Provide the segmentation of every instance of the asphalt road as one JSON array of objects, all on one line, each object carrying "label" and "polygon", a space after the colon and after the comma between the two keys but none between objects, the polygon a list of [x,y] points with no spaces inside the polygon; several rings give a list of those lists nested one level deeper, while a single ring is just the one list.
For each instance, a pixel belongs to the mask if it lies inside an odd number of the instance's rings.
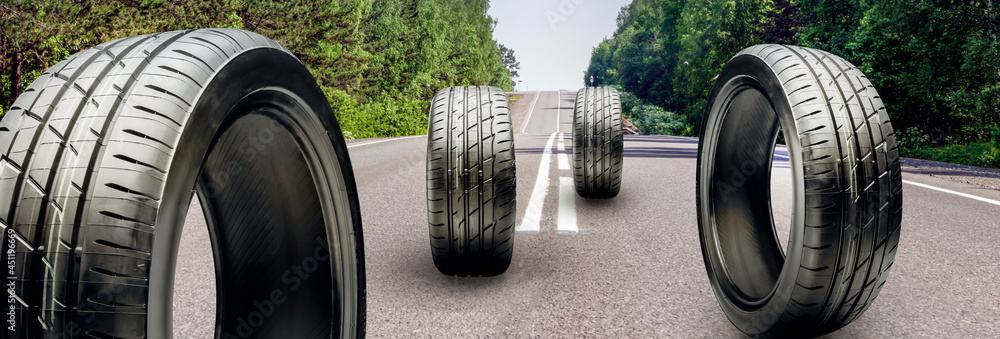
[{"label": "asphalt road", "polygon": [[[423,136],[354,143],[349,148],[360,192],[366,247],[368,302],[368,334],[373,337],[603,337],[743,337],[724,316],[711,291],[700,250],[695,209],[696,139],[659,136],[626,136],[622,194],[611,200],[580,199],[565,181],[573,175],[568,165],[574,92],[526,93],[515,106],[518,224],[513,265],[503,276],[488,278],[458,278],[441,275],[431,261],[426,221],[425,172],[426,140]],[[986,178],[968,171],[959,173],[904,167],[904,226],[893,270],[876,303],[859,319],[829,338],[940,337],[997,337],[1000,332],[1000,191],[962,179],[962,175],[1000,188],[1000,178]],[[183,236],[175,304],[175,334],[176,338],[209,338],[215,310],[204,305],[214,302],[210,249],[198,207],[194,204]],[[789,187],[780,163],[775,165],[776,191]],[[776,207],[789,203],[775,199]]]}]

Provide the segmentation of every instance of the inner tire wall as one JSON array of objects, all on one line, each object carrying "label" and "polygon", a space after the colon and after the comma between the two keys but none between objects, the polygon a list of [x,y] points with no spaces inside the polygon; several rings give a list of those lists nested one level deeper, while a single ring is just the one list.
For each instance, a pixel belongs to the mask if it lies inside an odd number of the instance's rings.
[{"label": "inner tire wall", "polygon": [[578,91],[575,103],[573,123],[573,168],[575,187],[578,194],[585,198],[608,199],[617,196],[620,191],[622,176],[624,138],[623,133],[620,94],[612,87],[587,87]]},{"label": "inner tire wall", "polygon": [[[902,184],[898,150],[888,115],[874,87],[858,69],[839,57],[823,51],[793,46],[757,45],[742,51],[727,63],[712,90],[699,145],[697,181],[698,220],[706,268],[717,299],[730,321],[747,335],[763,337],[817,336],[832,332],[857,319],[873,303],[890,273],[899,240],[902,209]],[[754,191],[751,186],[767,187],[769,176],[754,176],[748,169],[769,167],[770,156],[727,159],[726,154],[742,154],[732,149],[773,153],[774,143],[748,137],[761,130],[726,126],[739,118],[727,115],[756,110],[773,110],[787,142],[793,181],[793,216],[787,252],[780,262],[769,258],[779,251],[769,208],[744,208],[725,201],[756,193],[758,199],[767,199],[767,189]],[[758,93],[765,98],[757,107],[734,107],[741,93]],[[746,261],[764,263],[761,274],[746,276],[734,275]],[[748,165],[734,169],[719,168],[725,163]],[[743,215],[722,223],[720,215]],[[742,241],[725,240],[734,236],[742,237]],[[772,282],[765,285],[762,275]],[[742,260],[731,254],[742,253]],[[758,290],[763,284],[771,289]]]},{"label": "inner tire wall", "polygon": [[427,161],[427,194],[429,231],[432,257],[436,266],[443,274],[461,276],[496,276],[506,271],[512,259],[516,216],[516,190],[514,144],[509,104],[505,94],[500,88],[482,86],[445,88],[439,91],[432,100],[429,125]]}]

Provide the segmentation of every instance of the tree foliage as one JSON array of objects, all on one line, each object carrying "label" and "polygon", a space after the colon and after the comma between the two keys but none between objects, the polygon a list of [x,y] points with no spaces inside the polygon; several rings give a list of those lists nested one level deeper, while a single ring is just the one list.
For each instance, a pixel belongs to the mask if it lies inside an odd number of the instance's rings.
[{"label": "tree foliage", "polygon": [[873,82],[886,104],[897,131],[913,128],[928,134],[932,143],[981,140],[1000,124],[1000,48],[997,43],[998,21],[996,0],[727,0],[635,0],[620,11],[616,33],[593,49],[591,63],[583,78],[594,76],[598,84],[618,85],[645,101],[682,114],[690,125],[697,125],[705,108],[712,83],[726,61],[739,50],[760,43],[798,44],[830,51],[843,57],[859,67]]},{"label": "tree foliage", "polygon": [[507,47],[501,44],[499,46],[502,58],[502,61],[507,68],[512,79],[519,77],[518,71],[520,70],[520,64],[517,60],[513,49]]},{"label": "tree foliage", "polygon": [[237,28],[253,31],[272,38],[292,51],[310,70],[328,97],[348,137],[371,137],[426,133],[427,109],[431,96],[441,87],[457,85],[492,85],[511,90],[511,74],[504,62],[500,47],[492,37],[495,20],[488,15],[489,0],[452,1],[448,0],[295,0],[291,1],[209,0],[0,0],[0,51],[4,57],[0,62],[0,105],[4,112],[29,83],[44,70],[75,52],[103,42],[125,37],[164,31],[215,27]]}]

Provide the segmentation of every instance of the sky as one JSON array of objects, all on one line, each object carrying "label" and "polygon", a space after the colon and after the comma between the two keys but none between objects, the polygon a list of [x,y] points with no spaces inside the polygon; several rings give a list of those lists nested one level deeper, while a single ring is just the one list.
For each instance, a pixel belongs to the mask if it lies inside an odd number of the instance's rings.
[{"label": "sky", "polygon": [[520,63],[520,77],[514,80],[521,80],[521,90],[558,90],[562,89],[574,91],[584,86],[583,75],[589,64],[592,50],[603,40],[612,36],[616,27],[616,18],[621,7],[627,5],[632,0],[491,0],[489,14],[498,21],[493,37],[500,43],[514,50],[515,56]]}]

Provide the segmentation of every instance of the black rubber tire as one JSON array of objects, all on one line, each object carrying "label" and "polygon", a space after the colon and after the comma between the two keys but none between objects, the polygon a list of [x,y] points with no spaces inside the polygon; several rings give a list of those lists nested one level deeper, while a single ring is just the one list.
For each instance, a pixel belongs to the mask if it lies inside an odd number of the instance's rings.
[{"label": "black rubber tire", "polygon": [[573,169],[576,191],[581,197],[595,199],[607,199],[616,197],[620,191],[622,175],[624,139],[620,95],[613,87],[587,87],[578,91],[575,103],[572,140],[573,144]]},{"label": "black rubber tire", "polygon": [[[860,316],[872,304],[888,277],[898,247],[902,209],[902,184],[898,150],[887,112],[874,87],[856,67],[839,57],[820,50],[782,45],[757,45],[741,51],[727,63],[713,88],[704,120],[698,158],[697,185],[698,220],[704,259],[713,290],[725,314],[742,332],[755,337],[819,336],[839,329]],[[784,134],[789,153],[794,202],[787,254],[779,246],[770,207],[770,165],[779,131]]]},{"label": "black rubber tire", "polygon": [[515,232],[516,208],[515,158],[511,118],[507,97],[498,87],[447,87],[436,94],[431,104],[428,139],[427,186],[428,216],[431,250],[434,263],[443,274],[459,276],[494,276],[504,273],[511,264]]},{"label": "black rubber tire", "polygon": [[242,30],[208,29],[152,34],[113,41],[79,52],[44,72],[13,105],[0,122],[0,221],[7,274],[4,281],[16,285],[3,310],[13,327],[4,326],[3,338],[170,338],[172,331],[172,298],[179,239],[193,192],[197,192],[207,215],[216,263],[217,295],[217,337],[362,337],[365,332],[365,284],[361,220],[353,173],[344,140],[330,106],[307,69],[292,54],[270,39]]}]

